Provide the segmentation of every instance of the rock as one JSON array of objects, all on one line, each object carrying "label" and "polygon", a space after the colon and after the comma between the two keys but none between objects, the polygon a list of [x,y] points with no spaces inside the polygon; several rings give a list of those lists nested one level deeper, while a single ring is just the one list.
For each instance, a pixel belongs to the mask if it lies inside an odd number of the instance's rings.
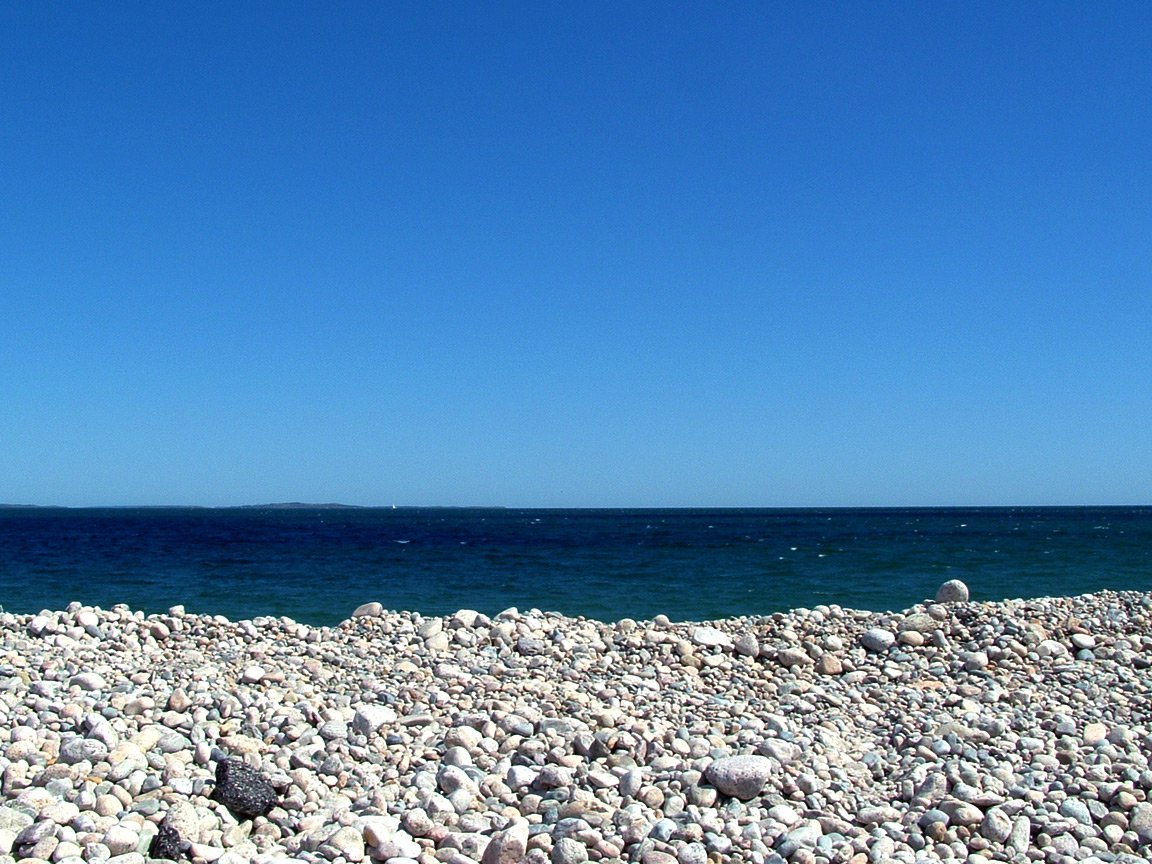
[{"label": "rock", "polygon": [[352,614],[353,618],[367,617],[378,618],[382,616],[384,610],[382,604],[378,602],[372,601],[363,604],[357,607]]},{"label": "rock", "polygon": [[73,676],[69,681],[69,686],[77,687],[85,691],[94,691],[107,689],[108,685],[106,680],[100,673],[88,671],[90,672],[82,672]]},{"label": "rock", "polygon": [[816,662],[815,669],[820,675],[833,676],[842,674],[843,670],[843,665],[841,660],[831,653],[823,653]]},{"label": "rock", "polygon": [[708,851],[704,844],[699,842],[689,842],[677,850],[676,856],[679,864],[706,864],[709,860],[708,855]]},{"label": "rock", "polygon": [[898,629],[901,633],[915,632],[922,634],[930,634],[940,626],[939,622],[929,614],[920,612],[907,615],[900,623]]},{"label": "rock", "polygon": [[182,847],[180,835],[172,825],[166,823],[160,825],[149,846],[148,854],[150,858],[177,861],[182,857]]},{"label": "rock", "polygon": [[809,666],[813,664],[813,660],[803,648],[790,646],[778,651],[776,657],[778,663],[785,668],[791,668],[799,666]]},{"label": "rock", "polygon": [[397,712],[392,707],[376,704],[363,704],[356,707],[351,726],[352,730],[357,734],[369,737],[388,724],[393,723],[397,720]]},{"label": "rock", "polygon": [[199,841],[200,826],[198,814],[195,807],[191,802],[184,800],[177,800],[170,805],[162,824],[173,831],[177,838],[192,841]]},{"label": "rock", "polygon": [[584,844],[570,837],[561,837],[553,846],[550,858],[552,864],[582,864],[588,860],[588,850]]},{"label": "rock", "polygon": [[361,830],[351,826],[344,826],[335,831],[324,843],[333,849],[339,855],[351,862],[362,861],[365,855],[365,841]]},{"label": "rock", "polygon": [[797,756],[797,748],[790,742],[775,738],[770,738],[764,740],[757,749],[758,755],[774,758],[782,765],[789,765]]},{"label": "rock", "polygon": [[710,626],[699,626],[692,631],[691,642],[700,647],[731,649],[733,645],[732,639],[725,633],[717,628]]},{"label": "rock", "polygon": [[888,630],[883,628],[871,628],[864,633],[861,638],[861,643],[865,649],[872,652],[879,653],[888,651],[896,641],[895,634]]},{"label": "rock", "polygon": [[483,853],[481,864],[519,864],[526,853],[529,834],[529,823],[525,820],[516,820],[504,830],[495,834]]},{"label": "rock", "polygon": [[966,671],[979,671],[985,669],[989,663],[989,657],[987,653],[982,651],[975,651],[971,652],[961,652],[960,658]]},{"label": "rock", "polygon": [[969,601],[969,588],[962,580],[954,579],[945,582],[939,586],[935,596],[935,602],[940,603],[960,603]]},{"label": "rock", "polygon": [[1056,640],[1050,639],[1043,639],[1036,648],[1036,652],[1039,657],[1043,659],[1060,659],[1067,655],[1068,650],[1064,644]]},{"label": "rock", "polygon": [[982,823],[985,814],[973,804],[955,799],[948,799],[938,804],[938,809],[945,813],[949,819],[949,824],[954,825],[974,826]]},{"label": "rock", "polygon": [[1016,817],[1005,845],[1006,849],[1017,854],[1022,854],[1030,848],[1031,842],[1031,822],[1027,816],[1022,815]]},{"label": "rock", "polygon": [[1085,725],[1082,736],[1083,743],[1089,745],[1093,745],[1106,739],[1108,734],[1108,727],[1102,723],[1089,723]]},{"label": "rock", "polygon": [[544,654],[548,651],[547,643],[540,639],[535,637],[523,636],[516,641],[516,649],[518,653],[524,656],[535,656]]},{"label": "rock", "polygon": [[[143,864],[145,850],[208,864],[377,861],[392,864],[648,862],[691,864],[733,860],[772,864],[910,864],[917,861],[1131,864],[1152,845],[1152,741],[1147,720],[1152,688],[1152,592],[1103,592],[1093,595],[916,607],[908,612],[872,613],[829,605],[718,622],[603,622],[532,610],[435,618],[384,610],[374,621],[309,627],[281,617],[235,622],[213,615],[146,616],[123,607],[20,614],[0,612],[0,862]],[[229,806],[224,779],[235,772],[259,779],[256,807]],[[861,636],[874,630],[900,634],[883,651],[864,649]]]},{"label": "rock", "polygon": [[1012,831],[1013,825],[1012,819],[1005,811],[998,807],[993,807],[985,813],[980,828],[981,835],[992,842],[1002,844],[1007,841]]},{"label": "rock", "polygon": [[1087,826],[1093,826],[1093,819],[1088,807],[1084,802],[1077,798],[1067,798],[1060,805],[1058,812],[1062,815],[1075,820],[1081,824]]},{"label": "rock", "polygon": [[734,650],[738,655],[746,657],[755,657],[759,654],[760,648],[760,643],[754,633],[742,633],[734,642]]},{"label": "rock", "polygon": [[249,819],[266,814],[277,805],[278,799],[275,789],[267,778],[259,771],[238,760],[232,759],[224,759],[217,764],[215,773],[216,783],[210,797],[227,808],[238,819]]},{"label": "rock", "polygon": [[771,776],[773,768],[771,760],[763,756],[749,755],[726,757],[718,759],[709,764],[705,772],[706,779],[722,794],[742,800],[749,800],[760,793]]},{"label": "rock", "polygon": [[113,857],[135,851],[140,843],[140,837],[138,832],[124,823],[118,823],[110,827],[104,836],[103,843],[109,850]]},{"label": "rock", "polygon": [[855,817],[856,822],[865,826],[877,825],[886,822],[900,822],[900,812],[891,806],[867,806],[857,810]]}]

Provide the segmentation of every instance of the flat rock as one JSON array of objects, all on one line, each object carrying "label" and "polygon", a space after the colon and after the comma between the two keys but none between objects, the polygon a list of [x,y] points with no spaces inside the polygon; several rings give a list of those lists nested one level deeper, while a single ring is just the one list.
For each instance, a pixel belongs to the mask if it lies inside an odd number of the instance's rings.
[{"label": "flat rock", "polygon": [[698,626],[692,632],[691,641],[699,647],[716,647],[728,649],[733,647],[733,641],[728,634],[712,626]]}]

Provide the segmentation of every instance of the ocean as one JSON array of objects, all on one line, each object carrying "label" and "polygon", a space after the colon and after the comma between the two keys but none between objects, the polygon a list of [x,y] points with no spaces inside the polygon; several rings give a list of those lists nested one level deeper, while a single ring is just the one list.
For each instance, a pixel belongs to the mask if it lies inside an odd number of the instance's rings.
[{"label": "ocean", "polygon": [[299,506],[258,508],[0,508],[0,607],[12,613],[64,608],[71,601],[107,608],[120,603],[151,613],[182,603],[189,612],[225,615],[232,620],[283,615],[308,624],[336,624],[363,602],[378,601],[388,608],[440,616],[466,607],[492,615],[511,606],[614,621],[624,617],[703,621],[833,603],[871,611],[900,610],[933,596],[940,582],[959,578],[969,585],[973,599],[1071,595],[1105,589],[1152,590],[1152,507],[785,509],[574,509],[351,508]]}]

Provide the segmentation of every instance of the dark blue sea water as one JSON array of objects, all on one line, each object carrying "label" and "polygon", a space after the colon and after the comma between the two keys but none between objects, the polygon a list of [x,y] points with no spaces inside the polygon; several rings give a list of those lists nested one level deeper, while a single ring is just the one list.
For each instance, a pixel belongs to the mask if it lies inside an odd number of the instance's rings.
[{"label": "dark blue sea water", "polygon": [[241,508],[237,509],[0,509],[0,606],[17,613],[62,608],[71,601],[108,607],[120,602],[151,613],[183,603],[190,612],[221,614],[233,619],[282,614],[310,624],[335,624],[363,602],[378,600],[386,607],[439,615],[469,607],[492,615],[512,605],[610,620],[667,614],[675,620],[704,620],[830,603],[872,610],[903,609],[933,595],[940,582],[956,577],[968,583],[974,599],[1076,594],[1105,588],[1152,590],[1152,508],[1099,508],[606,510]]}]

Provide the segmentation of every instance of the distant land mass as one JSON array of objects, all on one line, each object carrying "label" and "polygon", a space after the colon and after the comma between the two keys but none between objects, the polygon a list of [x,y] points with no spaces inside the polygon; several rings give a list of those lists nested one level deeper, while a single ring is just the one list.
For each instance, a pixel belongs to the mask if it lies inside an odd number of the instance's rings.
[{"label": "distant land mass", "polygon": [[279,502],[275,503],[237,505],[228,505],[217,507],[207,507],[199,505],[95,505],[74,507],[63,505],[11,504],[0,503],[0,509],[219,509],[223,510],[234,509],[275,509],[284,510],[307,509],[367,509],[360,505],[334,503]]},{"label": "distant land mass", "polygon": [[240,505],[233,507],[225,507],[219,509],[274,509],[283,510],[306,509],[367,509],[362,505],[355,505],[332,502],[326,503],[284,502],[273,503]]}]

